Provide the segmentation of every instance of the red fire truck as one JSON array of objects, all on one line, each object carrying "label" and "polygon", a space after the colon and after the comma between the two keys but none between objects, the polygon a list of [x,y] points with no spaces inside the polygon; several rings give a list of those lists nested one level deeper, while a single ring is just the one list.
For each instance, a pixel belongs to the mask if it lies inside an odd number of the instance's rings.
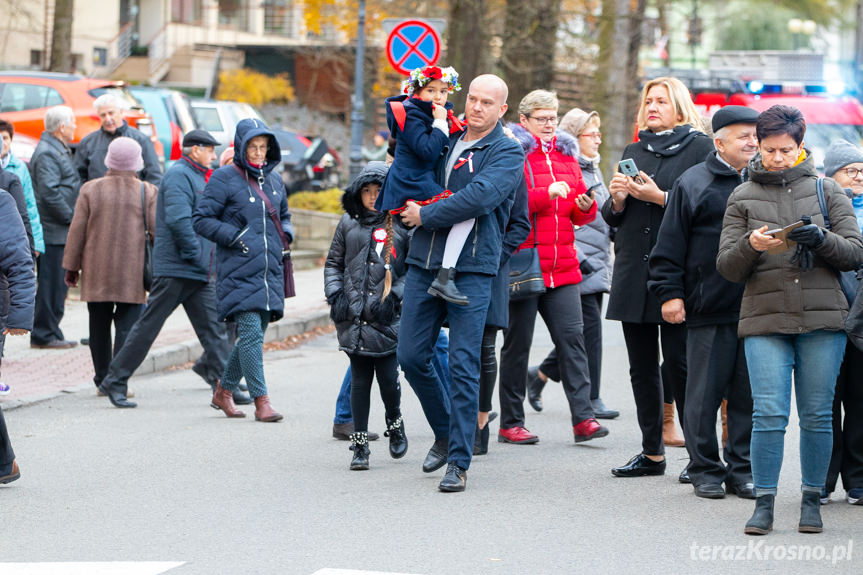
[{"label": "red fire truck", "polygon": [[805,145],[813,154],[818,168],[822,170],[824,153],[831,142],[842,138],[863,148],[863,107],[859,100],[848,94],[840,83],[824,83],[823,78],[823,57],[819,54],[772,51],[752,52],[719,52],[711,54],[708,71],[694,73],[680,71],[681,78],[690,86],[696,106],[709,118],[718,108],[728,105],[745,105],[761,111],[778,104],[796,107],[803,113],[807,123]]}]

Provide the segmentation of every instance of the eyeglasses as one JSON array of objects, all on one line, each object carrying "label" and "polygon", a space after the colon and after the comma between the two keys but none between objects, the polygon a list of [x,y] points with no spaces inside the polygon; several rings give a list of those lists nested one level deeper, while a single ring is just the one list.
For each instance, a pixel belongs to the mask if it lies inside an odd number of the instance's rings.
[{"label": "eyeglasses", "polygon": [[269,146],[247,146],[247,151],[254,153],[265,153],[269,150]]},{"label": "eyeglasses", "polygon": [[598,132],[588,133],[583,133],[579,136],[583,137],[587,137],[591,138],[600,139],[602,138],[601,132],[597,131]]},{"label": "eyeglasses", "polygon": [[855,179],[858,175],[863,174],[863,169],[859,168],[849,167],[842,169],[846,175],[851,179]]},{"label": "eyeglasses", "polygon": [[549,124],[556,124],[558,120],[557,116],[544,117],[528,116],[528,118],[533,120],[542,127]]}]

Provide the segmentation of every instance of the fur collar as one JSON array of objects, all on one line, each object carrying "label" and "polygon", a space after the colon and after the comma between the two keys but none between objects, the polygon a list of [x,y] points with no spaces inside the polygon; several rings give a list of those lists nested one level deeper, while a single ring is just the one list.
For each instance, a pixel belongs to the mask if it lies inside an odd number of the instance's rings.
[{"label": "fur collar", "polygon": [[[515,138],[521,145],[526,156],[538,149],[541,141],[518,123],[510,123],[506,126],[512,131]],[[555,150],[567,156],[578,158],[580,150],[576,139],[568,133],[562,130],[558,129],[553,141]]]}]

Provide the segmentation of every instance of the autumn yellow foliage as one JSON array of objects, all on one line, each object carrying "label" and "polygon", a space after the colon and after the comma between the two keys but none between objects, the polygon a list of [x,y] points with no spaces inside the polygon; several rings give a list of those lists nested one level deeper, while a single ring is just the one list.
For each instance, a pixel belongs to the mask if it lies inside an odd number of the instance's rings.
[{"label": "autumn yellow foliage", "polygon": [[294,90],[287,74],[282,74],[275,76],[268,76],[250,69],[246,68],[220,72],[219,77],[219,86],[216,98],[222,100],[227,100],[243,102],[256,106],[268,103],[284,103],[293,101],[295,97]]},{"label": "autumn yellow foliage", "polygon": [[342,189],[334,188],[318,192],[299,192],[291,195],[289,199],[290,208],[295,209],[303,209],[336,214],[343,214],[343,208],[341,203]]}]

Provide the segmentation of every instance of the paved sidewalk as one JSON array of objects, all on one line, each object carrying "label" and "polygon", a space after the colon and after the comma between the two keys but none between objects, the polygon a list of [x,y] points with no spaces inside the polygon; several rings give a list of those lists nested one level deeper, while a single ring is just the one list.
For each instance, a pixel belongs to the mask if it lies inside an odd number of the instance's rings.
[{"label": "paved sidewalk", "polygon": [[[12,393],[0,399],[0,404],[5,411],[63,394],[83,391],[95,393],[93,381],[94,372],[88,346],[79,345],[69,350],[47,350],[30,348],[29,336],[7,336],[2,367],[2,380],[12,387]],[[329,324],[328,307],[324,298],[322,268],[295,272],[296,297],[285,300],[285,318],[269,326],[265,336],[265,342],[284,339]],[[143,375],[198,359],[202,349],[181,305],[167,321],[145,360],[134,375]],[[68,298],[61,327],[67,339],[77,341],[87,336],[89,319],[86,303]]]}]

